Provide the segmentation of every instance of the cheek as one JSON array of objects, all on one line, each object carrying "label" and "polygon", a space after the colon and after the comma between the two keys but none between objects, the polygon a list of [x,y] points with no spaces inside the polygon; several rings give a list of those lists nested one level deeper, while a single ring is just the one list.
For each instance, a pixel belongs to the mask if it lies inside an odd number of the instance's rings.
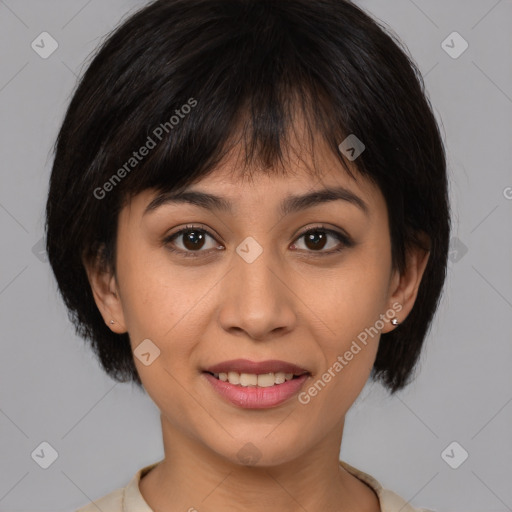
[{"label": "cheek", "polygon": [[366,328],[374,325],[380,314],[386,311],[387,284],[389,277],[385,267],[379,259],[362,253],[331,272],[320,275],[310,274],[308,292],[304,300],[310,311],[312,325],[317,325],[327,343],[331,340],[332,347],[338,349],[355,337]]},{"label": "cheek", "polygon": [[201,319],[206,317],[205,307],[209,301],[204,297],[206,292],[215,285],[215,275],[205,279],[205,273],[181,272],[178,266],[172,264],[164,249],[139,248],[126,247],[118,266],[119,281],[122,285],[123,309],[126,325],[133,349],[144,339],[151,339],[160,348],[159,363],[174,371],[181,372],[184,365],[177,363],[189,360],[194,347],[198,342],[202,330]]},{"label": "cheek", "polygon": [[368,239],[364,249],[346,270],[342,278],[346,281],[346,289],[350,304],[347,304],[347,310],[350,310],[357,327],[361,330],[372,325],[387,308],[388,292],[388,285],[391,274],[391,249],[385,238],[376,236]]},{"label": "cheek", "polygon": [[184,309],[187,301],[186,297],[190,294],[190,289],[165,259],[165,251],[148,248],[134,242],[120,247],[118,263],[118,277],[121,284],[121,292],[126,325],[131,337],[135,339],[142,337],[159,339],[165,331],[169,330],[184,313]]},{"label": "cheek", "polygon": [[336,271],[326,282],[323,292],[317,290],[314,295],[308,294],[307,304],[314,313],[308,322],[312,326],[317,326],[312,335],[320,345],[323,358],[321,372],[313,377],[311,385],[305,389],[302,404],[310,403],[312,407],[317,409],[319,414],[326,418],[326,428],[338,421],[349,409],[363,388],[368,379],[376,357],[380,338],[380,330],[377,322],[386,309],[383,290],[387,282],[387,276],[376,263],[374,259],[359,258],[354,263]]},{"label": "cheek", "polygon": [[125,248],[124,257],[120,259],[118,267],[119,282],[122,283],[123,311],[133,351],[143,340],[150,339],[160,351],[154,361],[147,366],[135,356],[134,359],[139,375],[146,390],[161,410],[175,410],[179,414],[185,414],[187,408],[186,401],[187,395],[178,383],[184,383],[190,376],[190,367],[182,363],[190,360],[190,356],[199,338],[195,322],[189,321],[201,310],[200,299],[205,290],[194,287],[190,278],[180,275],[164,256],[153,250],[144,250],[140,247],[136,250]]}]

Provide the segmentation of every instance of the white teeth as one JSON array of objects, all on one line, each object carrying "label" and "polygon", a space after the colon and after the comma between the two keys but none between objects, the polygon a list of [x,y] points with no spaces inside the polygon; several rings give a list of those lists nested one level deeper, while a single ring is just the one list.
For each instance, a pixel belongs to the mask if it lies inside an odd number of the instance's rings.
[{"label": "white teeth", "polygon": [[260,387],[269,387],[275,385],[275,375],[272,373],[268,373],[266,374],[262,374],[257,376],[257,385]]},{"label": "white teeth", "polygon": [[239,384],[244,387],[249,386],[257,386],[258,384],[258,376],[254,374],[250,374],[242,373],[239,377]]},{"label": "white teeth", "polygon": [[287,380],[289,380],[290,379],[286,379],[286,375],[290,375],[289,374],[285,374],[281,372],[274,374],[274,380],[275,384],[281,384],[285,382]]},{"label": "white teeth", "polygon": [[227,379],[230,383],[238,385],[239,383],[240,385],[240,376],[238,373],[234,372],[228,372],[227,375]]},{"label": "white teeth", "polygon": [[231,371],[229,372],[214,373],[214,376],[220,380],[235,385],[239,385],[245,387],[251,386],[266,387],[270,387],[277,384],[281,384],[292,379],[293,377],[293,373],[286,373],[282,372],[270,373],[256,375],[256,374],[240,373]]}]

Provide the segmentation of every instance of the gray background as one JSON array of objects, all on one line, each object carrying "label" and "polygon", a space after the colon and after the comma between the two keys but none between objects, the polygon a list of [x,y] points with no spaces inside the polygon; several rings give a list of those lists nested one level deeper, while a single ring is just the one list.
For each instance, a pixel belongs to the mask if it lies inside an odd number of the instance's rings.
[{"label": "gray background", "polygon": [[[448,278],[442,303],[427,341],[415,382],[391,399],[380,385],[367,385],[349,413],[340,457],[368,473],[415,505],[443,511],[512,511],[512,335],[512,169],[512,50],[510,26],[512,4],[511,0],[389,0],[362,0],[357,3],[390,26],[405,41],[422,72],[447,144],[454,226]],[[122,18],[145,3],[137,0],[92,0],[42,1],[0,0],[0,68],[1,162],[0,217],[1,239],[0,293],[1,348],[0,367],[0,511],[69,511],[126,484],[138,469],[163,457],[158,410],[148,397],[129,384],[117,384],[104,375],[83,341],[74,334],[45,257],[37,248],[43,234],[43,214],[52,159],[50,151],[74,87],[89,54]],[[59,47],[47,60],[40,57],[30,45],[45,30],[58,41]],[[470,44],[459,58],[451,58],[440,44],[455,30]],[[42,469],[30,455],[46,440],[59,454],[49,469]],[[443,452],[454,440],[462,447],[448,452],[453,465],[465,449],[470,456],[456,470],[448,465]],[[458,50],[460,42],[448,43]]]}]

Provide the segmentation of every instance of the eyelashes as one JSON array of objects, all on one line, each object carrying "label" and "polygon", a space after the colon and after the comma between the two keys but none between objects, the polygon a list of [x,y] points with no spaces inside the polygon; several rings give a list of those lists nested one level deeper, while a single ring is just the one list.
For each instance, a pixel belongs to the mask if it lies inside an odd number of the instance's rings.
[{"label": "eyelashes", "polygon": [[[313,236],[313,244],[320,234],[321,240],[327,240],[326,246],[329,238],[333,238],[338,241],[338,245],[334,249],[326,250],[307,249],[299,249],[299,251],[307,253],[307,256],[318,257],[328,256],[334,254],[339,253],[347,248],[353,247],[355,244],[351,238],[345,234],[326,227],[322,225],[318,225],[307,229],[301,232],[295,239],[293,243],[294,247],[297,241],[309,236],[307,241],[311,242]],[[199,240],[200,242],[209,238],[215,241],[215,236],[210,233],[207,229],[201,226],[191,225],[185,227],[164,238],[162,242],[170,252],[175,253],[185,258],[195,258],[204,257],[213,253],[211,252],[220,250],[218,245],[210,250],[203,250],[201,245],[198,250],[191,250],[186,247],[182,248],[177,248],[175,242],[179,238],[186,234],[195,234],[195,236],[190,237],[188,241],[191,242],[190,238]]]}]

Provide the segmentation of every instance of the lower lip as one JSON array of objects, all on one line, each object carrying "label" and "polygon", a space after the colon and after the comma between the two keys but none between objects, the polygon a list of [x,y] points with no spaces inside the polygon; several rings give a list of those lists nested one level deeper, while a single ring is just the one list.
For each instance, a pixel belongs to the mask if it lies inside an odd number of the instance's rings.
[{"label": "lower lip", "polygon": [[281,384],[268,387],[247,386],[247,387],[231,384],[227,382],[219,380],[209,373],[203,372],[203,374],[216,392],[233,404],[242,408],[255,409],[260,409],[276,407],[297,394],[309,375],[305,374]]}]

